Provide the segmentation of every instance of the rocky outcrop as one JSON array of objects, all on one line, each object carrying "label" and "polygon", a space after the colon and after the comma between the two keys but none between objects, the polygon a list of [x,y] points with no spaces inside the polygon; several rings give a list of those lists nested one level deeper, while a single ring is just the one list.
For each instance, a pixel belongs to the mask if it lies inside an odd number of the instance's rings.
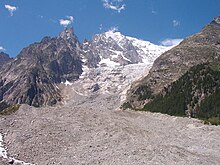
[{"label": "rocky outcrop", "polygon": [[81,63],[80,54],[81,48],[77,38],[74,34],[72,28],[66,28],[58,37],[54,38],[47,37],[43,38],[41,42],[32,44],[22,50],[18,56],[12,61],[8,63],[0,72],[0,98],[1,104],[13,105],[14,104],[27,104],[32,105],[37,107],[44,105],[52,105],[56,103],[61,100],[60,90],[58,88],[56,84],[66,81],[73,81],[77,79],[82,72],[82,67]]},{"label": "rocky outcrop", "polygon": [[4,64],[12,60],[13,59],[9,57],[9,55],[3,52],[0,52],[0,70],[2,68]]},{"label": "rocky outcrop", "polygon": [[[142,89],[144,86],[145,91],[151,91],[153,95],[160,93],[164,87],[166,87],[170,84],[178,79],[191,68],[191,67],[201,63],[210,62],[220,60],[220,23],[219,21],[220,17],[217,17],[209,24],[202,29],[202,31],[192,36],[187,38],[183,41],[177,46],[161,55],[154,63],[152,68],[147,76],[138,82],[134,83],[131,88],[128,92],[127,97],[128,102],[134,107],[141,107],[152,99],[151,96],[152,95],[146,96]],[[139,97],[143,95],[147,97]]]}]

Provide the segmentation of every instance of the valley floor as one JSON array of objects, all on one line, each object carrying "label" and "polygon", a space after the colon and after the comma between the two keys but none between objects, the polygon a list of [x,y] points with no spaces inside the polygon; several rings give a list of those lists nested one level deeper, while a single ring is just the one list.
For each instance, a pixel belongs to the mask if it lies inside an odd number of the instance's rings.
[{"label": "valley floor", "polygon": [[103,164],[110,165],[121,164],[125,165],[166,164],[220,164],[220,126],[214,126],[204,125],[198,120],[178,117],[174,117],[162,114],[146,112],[137,112],[128,110],[124,111],[119,109],[120,103],[120,96],[117,94],[94,94],[90,96],[82,96],[75,93],[68,99],[66,104],[55,107],[48,107],[37,109],[23,104],[20,109],[12,115],[0,118],[0,131],[4,136],[4,144],[8,151],[8,155],[17,159],[40,165],[53,164],[63,165],[82,164]]},{"label": "valley floor", "polygon": [[[1,148],[7,148],[7,155],[8,159],[12,158],[39,165],[46,165],[55,164],[60,165],[91,164],[122,165],[169,164],[220,164],[220,127],[204,125],[201,121],[193,119],[183,118],[148,112],[137,112],[129,110],[124,111],[119,108],[125,97],[126,91],[132,82],[148,72],[149,67],[145,64],[136,64],[123,67],[88,69],[80,78],[80,79],[72,84],[67,82],[58,87],[62,89],[65,102],[61,105],[53,107],[36,108],[24,105],[14,114],[0,118],[0,132],[3,136],[2,143],[0,138],[0,157],[1,157]],[[0,159],[0,164],[7,164],[8,160],[1,158]]]}]

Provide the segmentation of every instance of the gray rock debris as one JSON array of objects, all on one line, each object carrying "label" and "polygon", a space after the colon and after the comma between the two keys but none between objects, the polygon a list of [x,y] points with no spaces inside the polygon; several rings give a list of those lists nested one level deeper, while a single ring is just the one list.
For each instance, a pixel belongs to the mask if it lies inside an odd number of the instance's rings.
[{"label": "gray rock debris", "polygon": [[8,153],[18,159],[37,164],[63,164],[67,165],[78,164],[148,164],[187,164],[191,165],[200,164],[208,165],[219,164],[220,156],[220,127],[204,125],[199,120],[170,116],[161,114],[144,112],[126,111],[119,110],[120,100],[118,94],[95,94],[88,96],[77,95],[74,91],[71,86],[66,86],[65,90],[69,92],[68,98],[66,100],[66,104],[55,107],[36,108],[24,105],[14,114],[1,119],[0,122],[1,127],[0,131],[3,133],[8,132],[4,139],[8,149]]}]

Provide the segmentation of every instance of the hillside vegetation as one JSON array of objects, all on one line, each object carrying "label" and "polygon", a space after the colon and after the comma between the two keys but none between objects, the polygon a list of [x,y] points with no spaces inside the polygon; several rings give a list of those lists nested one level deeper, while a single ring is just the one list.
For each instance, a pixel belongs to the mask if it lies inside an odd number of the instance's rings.
[{"label": "hillside vegetation", "polygon": [[151,101],[153,97],[148,97],[141,100],[142,90],[139,89],[144,85],[150,87],[147,89],[152,92],[154,96],[157,95],[163,91],[165,86],[167,87],[184,75],[190,68],[200,64],[204,64],[204,63],[220,61],[220,21],[220,16],[214,19],[213,21],[208,24],[198,33],[184,39],[179,45],[168,51],[164,53],[159,57],[155,61],[151,69],[147,75],[142,79],[137,81],[133,83],[127,94],[127,102],[129,102],[134,109],[143,108],[144,103]]},{"label": "hillside vegetation", "polygon": [[220,69],[219,71],[220,66],[220,62],[215,62],[211,63],[201,64],[193,67],[188,71],[179,79],[173,83],[163,90],[160,94],[156,95],[152,101],[146,104],[142,110],[154,112],[158,112],[165,113],[170,115],[183,116],[187,116],[202,119],[209,123],[216,124],[220,124]]}]

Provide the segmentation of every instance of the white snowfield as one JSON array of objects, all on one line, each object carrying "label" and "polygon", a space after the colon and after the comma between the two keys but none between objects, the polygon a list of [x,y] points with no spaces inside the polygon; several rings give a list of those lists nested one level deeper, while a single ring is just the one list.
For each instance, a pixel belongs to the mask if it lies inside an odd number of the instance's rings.
[{"label": "white snowfield", "polygon": [[141,55],[143,63],[152,64],[153,64],[154,60],[158,57],[163,53],[167,51],[173,47],[174,46],[170,47],[161,46],[153,44],[148,41],[141,40],[131,37],[127,37],[131,42],[132,40],[132,44],[140,49],[137,50],[140,55]]},{"label": "white snowfield", "polygon": [[108,49],[109,53],[107,57],[106,58],[106,54],[100,54],[101,58],[101,60],[100,64],[105,64],[110,67],[119,66],[120,64],[116,62],[115,58],[116,60],[120,56],[125,60],[131,62],[131,58],[130,60],[129,58],[124,56],[124,52],[125,53],[130,51],[129,45],[132,45],[137,53],[137,59],[140,59],[141,62],[138,63],[144,63],[150,65],[152,65],[155,59],[161,55],[163,53],[168,50],[172,48],[172,47],[161,46],[150,43],[152,42],[142,40],[132,37],[126,36],[114,30],[111,30],[99,35],[98,34],[96,40],[101,40],[105,42],[106,43],[110,43],[110,45],[116,45],[118,46],[117,51],[114,46],[109,46]]},{"label": "white snowfield", "polygon": [[[83,68],[83,73],[80,77],[80,79],[73,83],[73,90],[77,93],[81,95],[88,96],[94,92],[94,88],[99,88],[95,90],[99,93],[106,94],[113,94],[117,93],[120,97],[122,102],[123,100],[124,102],[126,93],[130,86],[132,82],[139,79],[143,76],[147,75],[149,70],[152,66],[155,59],[165,52],[172,48],[172,47],[159,46],[151,43],[149,41],[145,41],[131,37],[126,36],[114,30],[111,30],[96,36],[95,35],[94,42],[99,43],[100,41],[101,45],[97,45],[97,49],[99,53],[101,60],[98,65],[98,68],[89,68],[84,65]],[[140,59],[140,62],[126,65],[122,65],[116,60],[121,56],[124,60],[132,62],[132,58]],[[133,45],[132,50],[138,51],[134,55],[137,57],[125,57],[124,53],[129,52],[129,45]],[[104,48],[108,48],[108,54],[103,54]],[[86,58],[83,58],[84,63],[85,62]],[[103,48],[103,44],[106,45]]]},{"label": "white snowfield", "polygon": [[3,144],[3,137],[0,133],[0,157],[7,158],[7,152],[4,147]]},{"label": "white snowfield", "polygon": [[3,137],[1,133],[0,134],[0,163],[2,163],[3,161],[1,162],[1,159],[4,159],[5,161],[4,163],[8,162],[7,163],[11,162],[10,163],[10,164],[21,165],[33,165],[35,164],[27,163],[26,163],[23,161],[18,160],[11,157],[8,157],[7,151],[4,145],[3,144]]},{"label": "white snowfield", "polygon": [[152,66],[142,63],[140,64],[132,64],[124,66],[104,67],[94,68],[90,69],[85,66],[83,74],[80,77],[76,82],[74,82],[72,86],[75,92],[82,94],[80,95],[88,96],[94,93],[94,87],[98,87],[97,93],[102,94],[113,94],[117,93],[120,97],[122,102],[123,101],[124,101],[126,97],[126,93],[130,86],[133,81],[137,80],[143,76],[144,75],[148,74],[149,68]]}]

